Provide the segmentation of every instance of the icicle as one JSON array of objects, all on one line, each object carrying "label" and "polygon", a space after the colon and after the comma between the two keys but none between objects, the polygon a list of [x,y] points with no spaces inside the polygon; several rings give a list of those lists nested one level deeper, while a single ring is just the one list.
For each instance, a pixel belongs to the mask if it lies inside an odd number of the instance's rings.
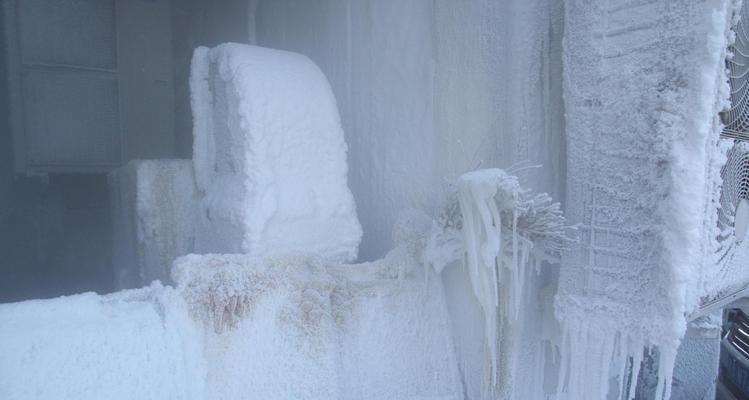
[{"label": "icicle", "polygon": [[[536,251],[535,240],[553,243],[553,251],[559,251],[566,239],[564,220],[558,206],[545,194],[531,197],[520,187],[517,178],[497,169],[490,169],[470,172],[460,177],[457,198],[462,225],[449,220],[444,224],[445,230],[453,226],[460,226],[463,248],[464,267],[468,273],[473,291],[484,313],[486,347],[488,354],[485,372],[484,381],[489,387],[483,387],[485,393],[491,393],[497,386],[500,339],[499,335],[507,322],[519,318],[524,297],[528,292],[525,288],[529,281],[529,274],[540,271],[540,261],[531,252]],[[445,235],[439,232],[433,233],[429,243],[438,243]],[[455,215],[449,211],[453,208],[449,205],[443,215]]]},{"label": "icicle", "polygon": [[656,392],[656,399],[670,399],[671,393],[671,386],[675,361],[678,345],[663,345],[659,347],[659,351],[658,382]]}]

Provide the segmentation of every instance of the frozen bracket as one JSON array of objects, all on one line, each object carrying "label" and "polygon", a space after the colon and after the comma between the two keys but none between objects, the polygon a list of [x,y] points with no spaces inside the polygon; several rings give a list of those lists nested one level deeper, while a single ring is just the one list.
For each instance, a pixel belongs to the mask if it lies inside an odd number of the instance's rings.
[{"label": "frozen bracket", "polygon": [[158,280],[166,284],[170,282],[169,269],[175,258],[190,253],[194,250],[195,232],[194,216],[196,212],[196,191],[191,160],[171,159],[161,160],[138,160],[132,161],[110,173],[108,177],[113,231],[113,261],[117,287],[121,289],[139,287]]}]

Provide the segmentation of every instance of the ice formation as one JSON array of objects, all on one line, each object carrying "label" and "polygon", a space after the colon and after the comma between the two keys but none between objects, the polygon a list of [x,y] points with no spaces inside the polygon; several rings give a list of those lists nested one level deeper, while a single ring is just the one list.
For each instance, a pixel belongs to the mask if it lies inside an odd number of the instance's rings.
[{"label": "ice formation", "polygon": [[735,12],[736,2],[712,0],[675,8],[669,1],[635,2],[612,6],[601,3],[568,3],[565,8],[565,99],[568,141],[567,219],[580,225],[580,243],[563,257],[555,308],[562,329],[559,389],[569,400],[602,399],[609,395],[633,399],[640,366],[647,348],[657,349],[657,357],[646,355],[657,362],[658,378],[655,389],[657,399],[670,397],[672,373],[678,345],[686,329],[686,315],[698,305],[705,268],[710,268],[716,210],[713,196],[718,190],[720,124],[717,118],[727,96],[724,67],[730,25]]},{"label": "ice formation", "polygon": [[207,385],[213,399],[228,399],[249,394],[257,398],[344,399],[348,398],[379,399],[420,398],[461,399],[462,395],[441,285],[437,279],[425,280],[419,257],[403,245],[376,262],[356,265],[333,265],[323,263],[318,256],[301,253],[262,259],[244,255],[191,255],[177,261],[174,271],[179,292],[185,296],[192,315],[206,327],[204,347],[208,372]]},{"label": "ice formation", "polygon": [[[500,169],[484,169],[466,173],[459,178],[456,202],[449,196],[443,211],[435,223],[426,246],[424,260],[440,272],[451,262],[461,259],[469,277],[473,291],[481,306],[484,316],[484,337],[486,349],[485,359],[488,364],[484,371],[484,390],[483,397],[488,398],[499,389],[499,378],[512,376],[511,371],[500,371],[500,362],[506,367],[513,351],[509,349],[500,349],[503,333],[512,324],[517,323],[522,307],[526,302],[529,277],[538,273],[542,260],[556,257],[569,241],[567,228],[558,203],[553,203],[546,193],[531,196],[528,190],[521,187],[518,178]],[[509,382],[503,382],[507,387]]]},{"label": "ice formation", "polygon": [[355,259],[362,232],[357,217],[353,197],[347,185],[346,146],[334,97],[325,76],[311,60],[299,54],[240,44],[224,44],[212,49],[198,48],[194,52],[190,81],[194,122],[194,169],[200,196],[199,203],[200,211],[195,250],[200,253],[245,253],[262,256],[298,251],[314,252],[332,261],[351,261]]},{"label": "ice formation", "polygon": [[189,160],[178,160],[154,160],[132,161],[109,174],[108,179],[112,204],[113,236],[113,260],[117,287],[121,289],[139,287],[150,284],[153,280],[158,280],[165,284],[169,282],[169,270],[174,259],[193,252],[195,239],[195,222],[197,194],[195,186],[192,164]]}]

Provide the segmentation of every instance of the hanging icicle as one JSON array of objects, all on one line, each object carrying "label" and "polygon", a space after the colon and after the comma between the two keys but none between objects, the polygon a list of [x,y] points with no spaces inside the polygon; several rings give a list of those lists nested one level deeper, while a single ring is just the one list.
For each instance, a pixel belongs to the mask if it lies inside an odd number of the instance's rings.
[{"label": "hanging icicle", "polygon": [[[473,291],[484,313],[486,350],[485,396],[496,390],[498,384],[500,351],[500,335],[506,324],[516,320],[520,314],[523,297],[530,273],[538,271],[541,259],[555,258],[568,241],[568,229],[558,203],[554,203],[546,193],[531,196],[529,191],[521,187],[517,178],[500,169],[484,169],[466,173],[459,178],[456,199],[450,198],[438,220],[427,244],[425,259],[439,272],[449,263],[461,259],[470,279]],[[446,242],[454,245],[445,246]]]}]

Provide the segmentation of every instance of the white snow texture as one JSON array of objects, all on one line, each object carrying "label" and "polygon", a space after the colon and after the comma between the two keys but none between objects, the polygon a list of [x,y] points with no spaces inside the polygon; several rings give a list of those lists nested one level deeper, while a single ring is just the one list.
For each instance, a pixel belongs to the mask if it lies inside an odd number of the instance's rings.
[{"label": "white snow texture", "polygon": [[[122,204],[124,224],[139,226],[137,243],[159,254],[157,261],[141,261],[139,279],[164,278],[163,261],[185,252],[162,235],[176,236],[181,243],[194,239],[194,254],[178,259],[172,271],[176,289],[158,285],[108,296],[84,295],[0,306],[0,398],[283,399],[441,399],[480,398],[545,398],[577,400],[633,397],[645,349],[658,348],[656,398],[669,398],[672,372],[689,313],[722,289],[715,257],[716,213],[720,171],[728,145],[718,140],[718,113],[725,105],[724,59],[737,4],[734,0],[704,0],[683,5],[667,0],[612,2],[571,0],[564,7],[564,83],[567,144],[566,212],[569,222],[579,225],[579,240],[562,257],[555,311],[561,334],[543,306],[551,296],[549,283],[536,276],[549,249],[542,235],[533,235],[535,225],[518,226],[530,203],[545,209],[554,232],[563,236],[559,208],[546,197],[519,200],[523,192],[516,178],[497,168],[463,174],[457,196],[460,224],[431,226],[416,217],[399,226],[398,246],[378,262],[353,265],[362,232],[347,181],[346,148],[334,96],[321,70],[303,55],[234,43],[195,50],[190,81],[194,119],[194,187],[176,190],[196,196],[193,204],[179,203],[175,216],[164,212],[162,188],[142,189],[131,175],[158,186],[160,170],[173,183],[189,170],[175,164],[140,164],[121,176],[122,203],[143,204],[133,213]],[[445,300],[443,283],[426,264],[439,273],[460,259],[483,321],[479,335],[455,327],[455,313],[474,312]],[[545,388],[557,363],[560,367],[555,395]],[[169,227],[194,208],[196,223]],[[483,340],[483,354],[476,355],[471,338]],[[482,394],[470,382],[481,372]]]}]

